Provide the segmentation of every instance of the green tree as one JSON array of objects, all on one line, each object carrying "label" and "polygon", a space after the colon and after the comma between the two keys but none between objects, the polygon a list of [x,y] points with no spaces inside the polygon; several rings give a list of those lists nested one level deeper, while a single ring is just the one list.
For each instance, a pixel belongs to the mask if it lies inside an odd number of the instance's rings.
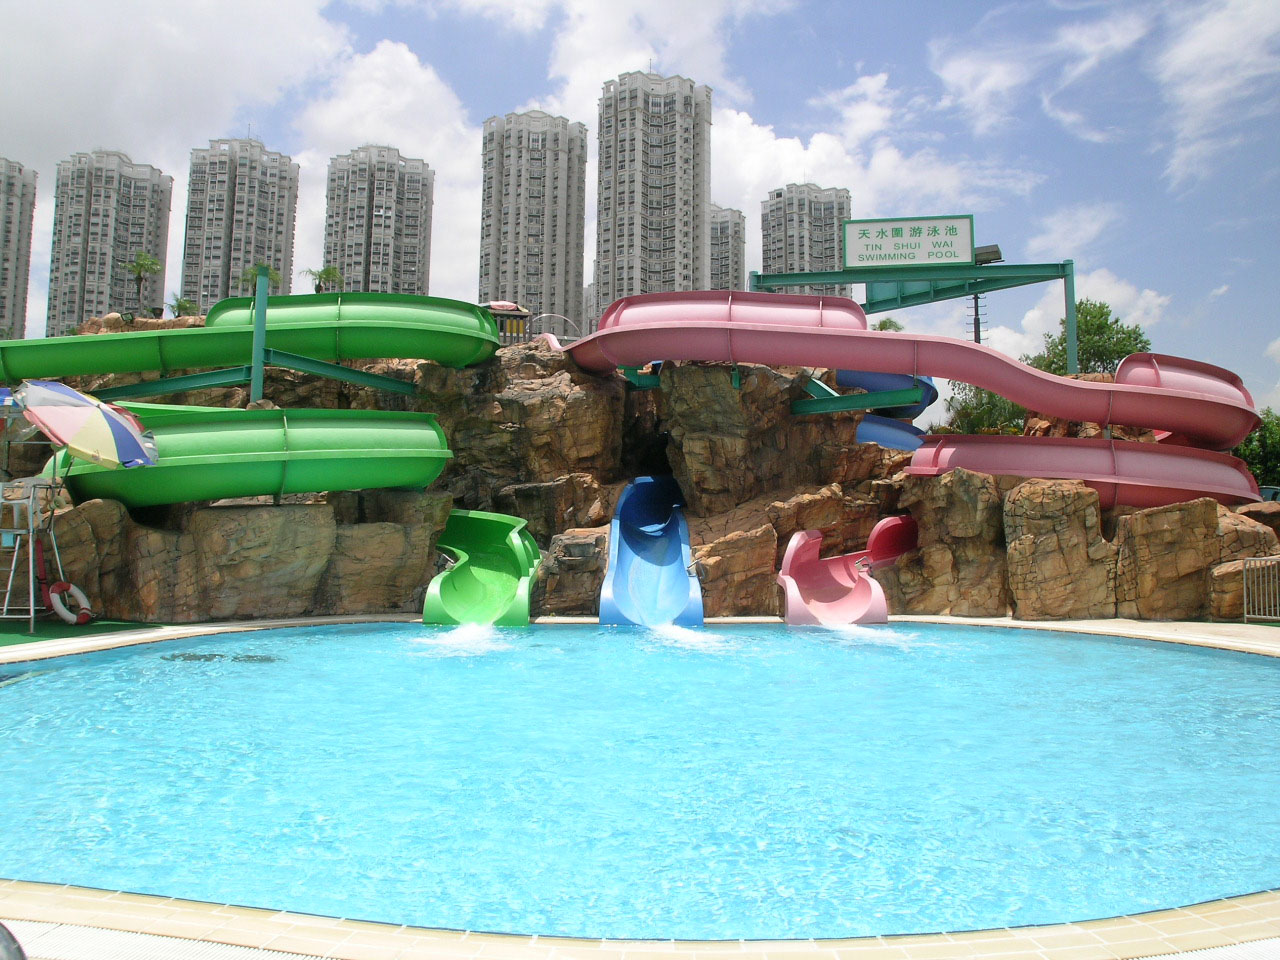
[{"label": "green tree", "polygon": [[1254,475],[1260,485],[1267,486],[1280,486],[1280,416],[1269,407],[1261,412],[1262,422],[1232,453],[1243,460]]},{"label": "green tree", "polygon": [[319,294],[325,292],[325,287],[338,288],[344,281],[343,275],[337,267],[329,265],[318,270],[312,269],[305,270],[306,275],[312,279],[315,293]]},{"label": "green tree", "polygon": [[199,307],[196,302],[186,299],[174,293],[168,305],[174,317],[189,316],[196,316],[199,312]]},{"label": "green tree", "polygon": [[[242,274],[239,280],[239,286],[248,290],[251,296],[256,294],[258,268],[266,264],[259,263],[252,267],[246,269]],[[268,266],[268,271],[269,292],[278,293],[283,282],[280,273],[272,267]]]},{"label": "green tree", "polygon": [[138,251],[135,255],[134,259],[125,265],[127,271],[133,276],[136,286],[136,301],[135,308],[139,310],[144,309],[142,302],[142,287],[147,277],[161,272],[162,264],[157,258],[144,251]]},{"label": "green tree", "polygon": [[997,394],[963,382],[952,381],[953,394],[944,402],[947,418],[943,424],[931,425],[927,430],[931,433],[984,434],[1022,434],[1026,413],[1025,409]]},{"label": "green tree", "polygon": [[900,323],[891,317],[886,317],[881,319],[869,329],[880,331],[900,332],[904,329]]},{"label": "green tree", "polygon": [[[1110,306],[1106,303],[1085,299],[1077,302],[1077,340],[1079,367],[1080,373],[1114,373],[1120,361],[1129,354],[1151,351],[1151,341],[1137,324],[1128,325],[1112,315]],[[1062,375],[1067,374],[1066,322],[1064,317],[1060,322],[1060,332],[1055,335],[1045,335],[1043,351],[1037,355],[1021,357],[1023,362],[1047,372]]]}]

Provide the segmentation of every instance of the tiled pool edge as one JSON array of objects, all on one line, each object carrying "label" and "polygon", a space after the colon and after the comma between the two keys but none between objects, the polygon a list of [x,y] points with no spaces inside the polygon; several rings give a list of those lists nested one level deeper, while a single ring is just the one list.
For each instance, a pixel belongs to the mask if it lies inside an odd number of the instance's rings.
[{"label": "tiled pool edge", "polygon": [[[1127,960],[1247,943],[1280,936],[1280,891],[1270,891],[1138,915],[1073,923],[940,934],[832,940],[738,941],[613,941],[449,931],[331,918],[18,880],[0,880],[0,918],[63,923],[345,960],[412,960],[470,958],[496,960],[653,960],[674,953],[703,955],[703,960],[767,960],[784,955],[791,960]],[[894,622],[960,623],[1111,635],[1223,648],[1280,657],[1280,628],[1244,624],[1115,620],[1027,622],[1004,618],[909,617],[894,617]],[[0,663],[29,661],[179,638],[314,624],[414,621],[412,614],[188,625],[46,641],[0,648]],[[594,622],[594,618],[544,618],[539,623]],[[776,618],[726,618],[717,622],[778,622]]]},{"label": "tiled pool edge", "polygon": [[1131,916],[1072,923],[939,934],[843,939],[763,941],[630,941],[531,936],[441,930],[326,917],[17,880],[0,880],[0,920],[42,921],[186,939],[341,960],[466,960],[656,960],[676,954],[696,960],[879,960],[1125,960],[1246,943],[1280,937],[1280,891],[1271,891]]},{"label": "tiled pool edge", "polygon": [[[1219,648],[1270,656],[1280,656],[1280,626],[1226,622],[1128,620],[1124,619],[1027,621],[1011,618],[970,618],[935,615],[894,615],[890,622],[956,624],[1107,635]],[[183,638],[301,626],[373,622],[418,622],[421,616],[413,614],[381,614],[222,622],[140,628],[136,630],[29,642],[0,648],[0,664],[24,662]],[[782,623],[779,617],[709,617],[708,624],[759,623]],[[538,617],[535,624],[594,624],[598,620],[593,617]]]}]

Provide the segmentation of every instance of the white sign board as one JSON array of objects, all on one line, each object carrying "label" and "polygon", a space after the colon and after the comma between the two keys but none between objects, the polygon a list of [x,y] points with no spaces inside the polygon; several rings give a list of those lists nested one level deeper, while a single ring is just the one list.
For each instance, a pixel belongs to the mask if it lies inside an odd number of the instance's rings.
[{"label": "white sign board", "polygon": [[881,219],[844,222],[844,265],[846,269],[873,267],[891,267],[974,263],[973,220],[972,215],[946,217]]}]

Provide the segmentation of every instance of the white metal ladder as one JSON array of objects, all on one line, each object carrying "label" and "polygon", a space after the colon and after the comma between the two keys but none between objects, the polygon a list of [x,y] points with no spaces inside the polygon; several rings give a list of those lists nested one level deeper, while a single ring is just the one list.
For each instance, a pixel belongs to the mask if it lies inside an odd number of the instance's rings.
[{"label": "white metal ladder", "polygon": [[[38,583],[36,563],[36,540],[43,534],[49,543],[58,580],[63,579],[62,565],[52,524],[53,514],[53,500],[62,485],[54,480],[38,477],[0,483],[0,558],[8,558],[8,573],[0,609],[0,619],[27,619],[30,632],[35,633],[35,618],[40,607],[37,596]],[[14,596],[24,554],[26,573],[26,596]]]}]

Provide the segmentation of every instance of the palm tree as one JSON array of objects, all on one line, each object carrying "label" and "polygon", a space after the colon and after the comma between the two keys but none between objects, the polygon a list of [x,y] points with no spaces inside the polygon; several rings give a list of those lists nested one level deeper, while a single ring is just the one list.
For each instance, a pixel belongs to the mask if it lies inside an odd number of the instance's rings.
[{"label": "palm tree", "polygon": [[126,270],[133,276],[136,286],[136,309],[143,310],[142,297],[142,287],[146,277],[160,273],[162,269],[162,265],[158,259],[145,251],[138,251],[133,260],[125,264]]},{"label": "palm tree", "polygon": [[342,274],[338,268],[330,265],[317,270],[313,269],[308,269],[304,271],[307,276],[311,278],[314,284],[315,293],[319,294],[325,292],[324,287],[338,287],[343,283],[344,279]]},{"label": "palm tree", "polygon": [[886,317],[879,320],[871,329],[879,331],[900,332],[903,330],[902,325],[891,317]]},{"label": "palm tree", "polygon": [[269,288],[275,288],[277,292],[282,282],[282,277],[276,269],[266,264],[260,263],[245,269],[239,280],[239,286],[248,289],[251,295],[256,294],[257,277],[259,267],[267,266],[268,274]]},{"label": "palm tree", "polygon": [[174,317],[189,316],[196,316],[199,312],[199,307],[197,303],[174,294],[172,299],[168,305]]}]

